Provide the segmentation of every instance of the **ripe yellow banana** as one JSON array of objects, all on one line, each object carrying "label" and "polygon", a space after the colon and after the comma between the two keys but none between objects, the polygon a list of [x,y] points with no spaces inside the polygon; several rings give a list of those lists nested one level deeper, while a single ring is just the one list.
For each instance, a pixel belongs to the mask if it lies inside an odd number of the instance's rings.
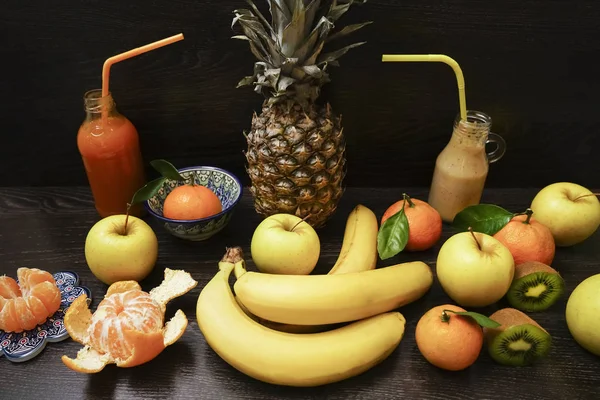
[{"label": "ripe yellow banana", "polygon": [[378,255],[377,248],[378,222],[374,213],[368,208],[359,204],[352,211],[347,219],[343,241],[340,253],[336,262],[328,274],[340,274],[375,269]]},{"label": "ripe yellow banana", "polygon": [[203,289],[198,298],[196,310],[198,325],[208,344],[223,360],[241,372],[259,380],[269,383],[288,386],[316,386],[339,381],[358,375],[382,361],[393,352],[403,337],[406,321],[402,314],[395,312],[384,313],[326,332],[310,334],[297,334],[278,332],[265,327],[252,319],[241,309],[234,297],[228,282],[229,277],[234,267],[233,262],[243,266],[240,248],[228,249],[227,254],[219,265],[220,270]]},{"label": "ripe yellow banana", "polygon": [[245,271],[242,264],[236,264],[235,269],[236,280],[234,290],[240,302],[253,314],[266,320],[288,324],[309,325],[331,324],[358,320],[395,309],[418,299],[428,291],[433,282],[433,275],[429,266],[423,262],[417,261],[366,271],[342,274],[322,275],[279,275]]},{"label": "ripe yellow banana", "polygon": [[252,314],[239,300],[236,295],[235,297],[237,303],[244,312],[253,320],[268,328],[278,331],[283,332],[299,334],[304,334],[322,332],[330,329],[332,325],[305,325],[285,324],[266,320],[258,317]]},{"label": "ripe yellow banana", "polygon": [[[347,219],[343,241],[340,253],[336,262],[328,274],[340,274],[370,270],[375,269],[378,255],[377,250],[377,243],[378,223],[375,214],[368,208],[359,204],[352,210]],[[236,297],[240,306],[251,318],[265,326],[279,331],[291,333],[310,333],[321,332],[330,329],[331,325],[301,325],[280,323],[267,320],[253,315],[248,310]]]}]

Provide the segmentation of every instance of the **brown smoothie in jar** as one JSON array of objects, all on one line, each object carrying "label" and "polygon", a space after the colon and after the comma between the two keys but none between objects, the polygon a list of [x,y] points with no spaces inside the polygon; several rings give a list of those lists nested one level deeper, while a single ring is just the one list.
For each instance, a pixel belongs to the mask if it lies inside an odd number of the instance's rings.
[{"label": "brown smoothie in jar", "polygon": [[452,222],[456,214],[468,206],[479,204],[489,169],[489,162],[485,147],[491,127],[491,118],[482,113],[469,111],[466,121],[458,117],[454,124],[453,134],[449,142],[437,158],[428,200],[429,204],[439,212],[443,221]]}]

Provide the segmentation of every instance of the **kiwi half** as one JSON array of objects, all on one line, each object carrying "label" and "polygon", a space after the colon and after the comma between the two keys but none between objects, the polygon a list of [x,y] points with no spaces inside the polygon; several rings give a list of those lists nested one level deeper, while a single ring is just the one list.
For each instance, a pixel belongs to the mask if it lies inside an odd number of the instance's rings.
[{"label": "kiwi half", "polygon": [[507,300],[511,306],[522,311],[533,312],[545,310],[551,306],[563,295],[565,288],[565,284],[563,279],[558,272],[549,266],[540,262],[534,261],[519,264],[515,268],[515,274],[511,285],[506,295]]},{"label": "kiwi half", "polygon": [[524,366],[529,365],[547,355],[551,347],[552,339],[548,332],[544,329],[532,319],[519,310],[512,308],[505,308],[496,312],[489,317],[502,325],[496,329],[484,328],[484,333],[489,354],[498,363],[511,366]]}]

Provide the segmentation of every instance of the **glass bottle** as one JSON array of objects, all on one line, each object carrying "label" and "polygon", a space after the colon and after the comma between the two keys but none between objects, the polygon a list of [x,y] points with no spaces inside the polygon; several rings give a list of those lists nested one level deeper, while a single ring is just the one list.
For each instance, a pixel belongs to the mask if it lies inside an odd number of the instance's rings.
[{"label": "glass bottle", "polygon": [[[502,137],[490,131],[492,123],[491,117],[482,112],[469,110],[465,121],[459,115],[455,118],[451,140],[437,157],[433,177],[429,194],[428,203],[438,211],[445,222],[452,222],[456,214],[468,206],[479,204],[487,177],[490,163],[496,162],[505,154],[506,144]],[[487,154],[485,146],[489,143],[496,143],[496,149]]]},{"label": "glass bottle", "polygon": [[[116,106],[111,94],[102,97],[101,90],[97,89],[86,92],[84,96],[84,105],[86,116],[78,131],[77,140],[78,149],[81,155],[98,213],[103,218],[112,215],[126,213],[128,204],[137,190],[145,184],[144,168],[139,143],[138,132],[131,122],[117,111]],[[130,215],[141,216],[143,210],[140,204],[132,207],[130,211]]]}]

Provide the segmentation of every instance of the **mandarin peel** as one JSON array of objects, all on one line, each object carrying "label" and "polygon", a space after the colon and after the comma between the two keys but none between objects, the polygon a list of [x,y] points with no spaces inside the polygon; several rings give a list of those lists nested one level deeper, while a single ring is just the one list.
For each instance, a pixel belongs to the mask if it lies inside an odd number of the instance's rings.
[{"label": "mandarin peel", "polygon": [[197,282],[187,272],[180,270],[173,270],[166,268],[164,274],[164,279],[161,285],[148,292],[143,291],[136,281],[122,281],[114,283],[109,287],[105,296],[94,313],[89,310],[85,296],[78,298],[67,311],[65,318],[65,327],[72,339],[84,345],[78,352],[75,359],[62,355],[62,362],[69,368],[77,372],[88,373],[98,373],[108,364],[114,364],[118,367],[134,367],[150,361],[160,354],[166,347],[176,342],[184,333],[188,324],[187,318],[181,310],[177,311],[170,321],[164,324],[166,305],[169,301],[188,292],[196,286]]}]

